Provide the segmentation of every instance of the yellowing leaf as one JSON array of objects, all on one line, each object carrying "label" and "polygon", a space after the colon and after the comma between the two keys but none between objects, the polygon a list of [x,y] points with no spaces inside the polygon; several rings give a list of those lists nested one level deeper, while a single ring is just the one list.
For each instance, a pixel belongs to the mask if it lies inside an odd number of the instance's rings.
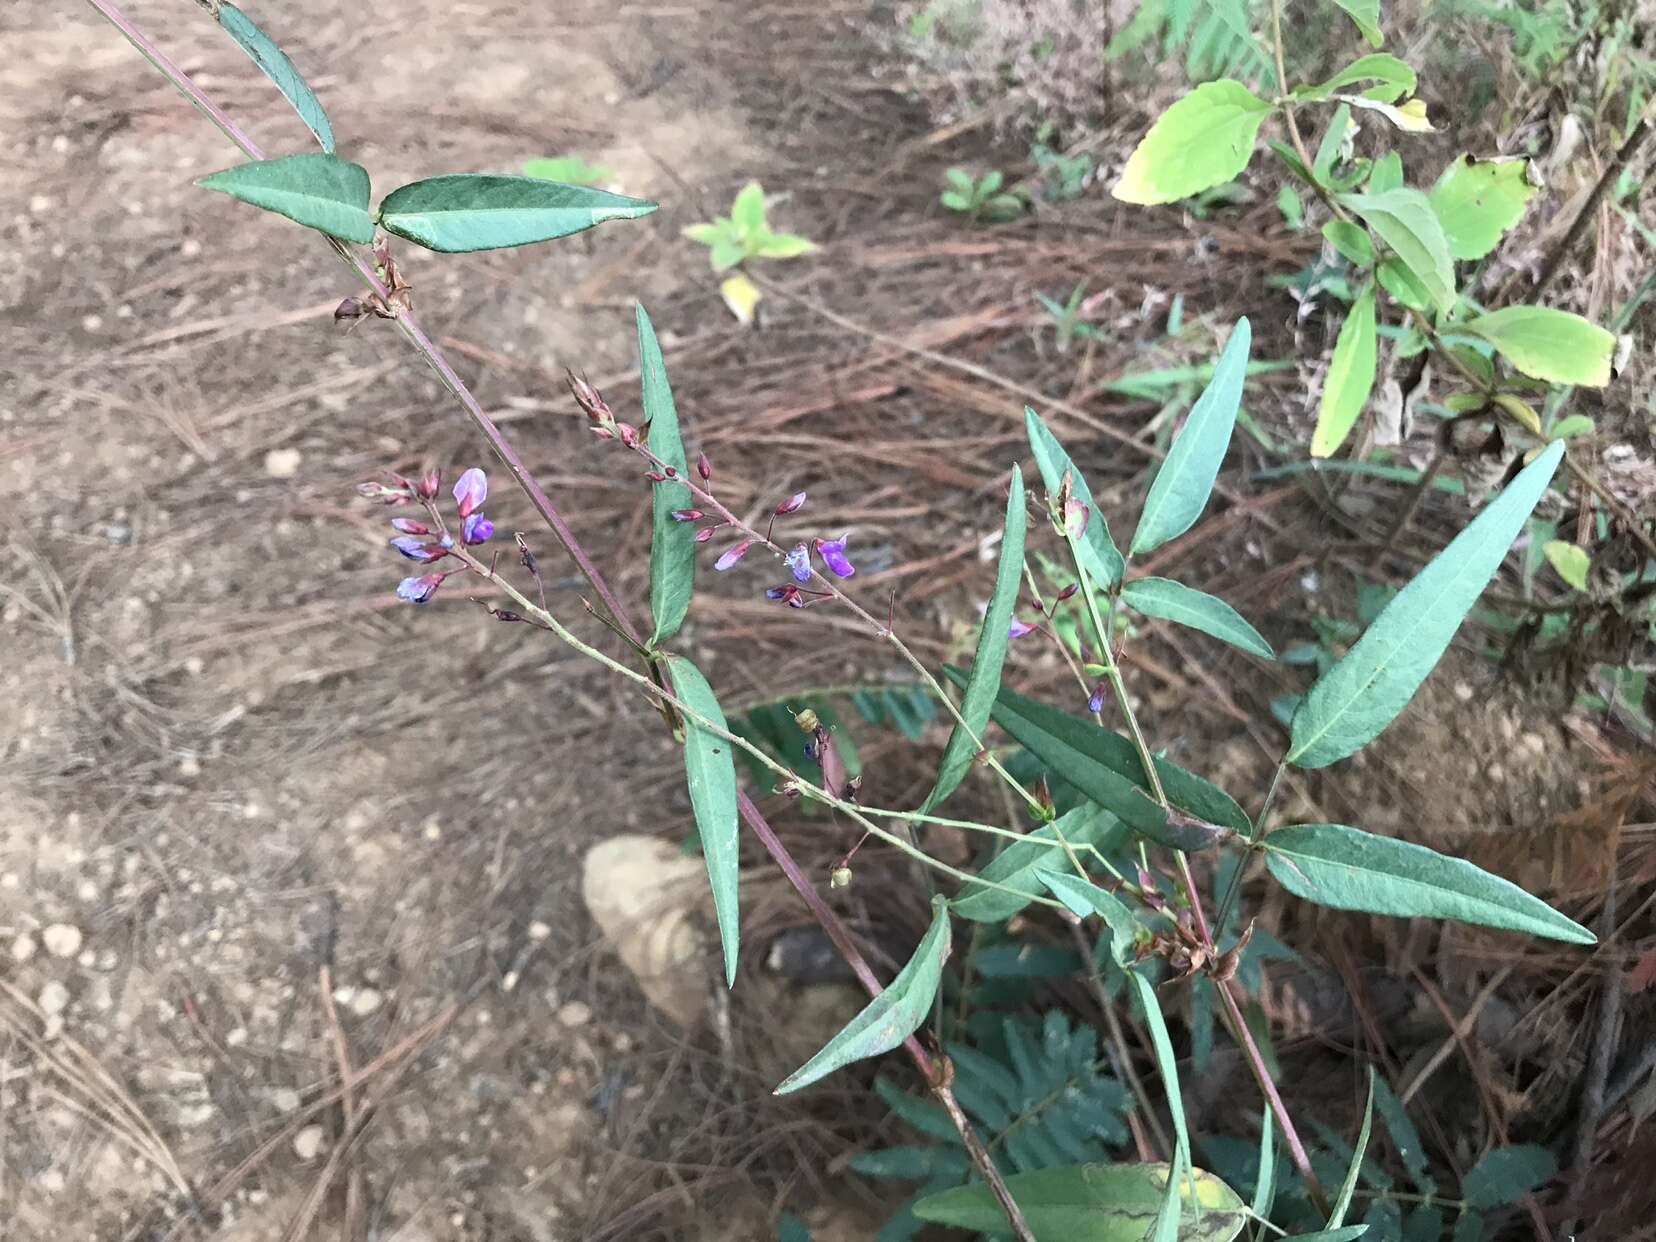
[{"label": "yellowing leaf", "polygon": [[721,282],[720,290],[725,302],[733,314],[743,326],[751,326],[754,322],[757,305],[762,297],[762,292],[748,276],[739,273]]},{"label": "yellowing leaf", "polygon": [[1556,309],[1530,306],[1512,306],[1482,315],[1463,325],[1464,329],[1488,341],[1506,361],[1527,376],[1556,383],[1601,387],[1609,384],[1616,338],[1609,332],[1578,315]]},{"label": "yellowing leaf", "polygon": [[1395,105],[1378,100],[1361,96],[1341,94],[1333,97],[1354,107],[1379,113],[1399,129],[1412,133],[1436,132],[1428,119],[1425,101],[1415,98],[1401,105]]},{"label": "yellowing leaf", "polygon": [[1503,235],[1519,221],[1536,190],[1527,177],[1527,162],[1522,159],[1473,160],[1464,154],[1447,168],[1429,194],[1430,205],[1439,218],[1455,259],[1470,260],[1484,257],[1497,247]]},{"label": "yellowing leaf", "polygon": [[1553,568],[1566,583],[1578,591],[1586,592],[1591,564],[1590,553],[1573,543],[1557,540],[1546,542],[1543,548],[1544,555]]},{"label": "yellowing leaf", "polygon": [[1200,85],[1170,106],[1137,145],[1112,193],[1120,201],[1144,205],[1174,202],[1227,182],[1243,171],[1249,162],[1260,126],[1272,108],[1238,81],[1223,79]]},{"label": "yellowing leaf", "polygon": [[1527,430],[1538,437],[1542,434],[1540,417],[1534,409],[1515,395],[1501,392],[1493,397],[1494,402],[1498,405]]}]

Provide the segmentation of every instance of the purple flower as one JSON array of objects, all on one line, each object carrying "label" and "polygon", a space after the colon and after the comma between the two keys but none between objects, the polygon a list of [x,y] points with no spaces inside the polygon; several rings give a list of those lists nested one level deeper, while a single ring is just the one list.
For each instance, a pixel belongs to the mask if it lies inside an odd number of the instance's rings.
[{"label": "purple flower", "polygon": [[397,518],[391,520],[391,524],[395,530],[405,535],[427,535],[431,533],[428,527],[421,523],[407,518]]},{"label": "purple flower", "polygon": [[1106,691],[1106,684],[1100,680],[1095,686],[1087,702],[1087,710],[1092,713],[1097,714],[1103,709]]},{"label": "purple flower", "polygon": [[802,490],[776,505],[774,512],[777,517],[793,513],[802,508],[807,498],[807,493]]},{"label": "purple flower", "polygon": [[422,564],[432,562],[446,555],[446,551],[437,545],[424,542],[412,536],[401,536],[390,541],[390,545],[406,558]]},{"label": "purple flower", "polygon": [[398,597],[417,604],[423,604],[429,600],[447,576],[441,573],[432,573],[417,577],[410,577],[402,580],[397,589]]},{"label": "purple flower", "polygon": [[462,527],[462,539],[466,545],[477,545],[487,542],[494,534],[494,524],[480,512],[475,512],[464,519]]},{"label": "purple flower", "polygon": [[839,578],[845,579],[854,575],[856,571],[845,555],[845,550],[848,540],[848,534],[842,534],[838,540],[824,540],[819,538],[815,542],[816,550],[827,567]]},{"label": "purple flower", "polygon": [[453,493],[458,507],[459,516],[463,519],[470,517],[473,512],[482,507],[487,497],[487,480],[483,470],[474,467],[466,470],[457,481],[453,489]]},{"label": "purple flower", "polygon": [[810,553],[805,543],[799,543],[786,555],[785,560],[796,582],[804,583],[810,581],[811,576]]},{"label": "purple flower", "polygon": [[1014,618],[1009,627],[1009,639],[1016,639],[1034,631],[1036,627]]},{"label": "purple flower", "polygon": [[786,602],[788,606],[798,609],[805,607],[805,603],[802,592],[792,583],[766,589],[766,596],[768,600]]},{"label": "purple flower", "polygon": [[751,545],[751,541],[742,541],[724,552],[715,563],[715,571],[724,572],[735,566],[743,557]]},{"label": "purple flower", "polygon": [[709,541],[715,532],[719,529],[718,525],[699,528],[695,535],[695,542],[699,544]]}]

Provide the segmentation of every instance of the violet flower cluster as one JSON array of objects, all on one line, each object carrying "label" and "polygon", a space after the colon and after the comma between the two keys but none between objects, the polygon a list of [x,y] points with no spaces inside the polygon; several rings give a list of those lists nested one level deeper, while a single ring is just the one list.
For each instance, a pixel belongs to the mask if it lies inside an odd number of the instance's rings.
[{"label": "violet flower cluster", "polygon": [[[481,511],[488,494],[487,477],[482,469],[472,467],[463,472],[452,489],[459,526],[458,542],[437,508],[436,499],[441,486],[439,473],[434,469],[415,483],[393,473],[391,485],[372,481],[358,486],[359,494],[394,507],[420,501],[436,526],[410,518],[393,518],[390,525],[399,533],[388,542],[402,556],[421,565],[431,565],[446,558],[458,544],[474,546],[488,542],[494,535],[494,523]],[[428,602],[452,571],[433,571],[403,579],[395,590],[398,597],[417,604]]]}]

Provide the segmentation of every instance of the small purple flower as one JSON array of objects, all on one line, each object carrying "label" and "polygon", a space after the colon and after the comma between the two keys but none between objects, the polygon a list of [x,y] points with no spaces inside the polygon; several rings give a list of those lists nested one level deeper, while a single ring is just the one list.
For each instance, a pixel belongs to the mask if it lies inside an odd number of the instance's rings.
[{"label": "small purple flower", "polygon": [[1036,627],[1014,618],[1009,627],[1009,639],[1016,639],[1033,632]]},{"label": "small purple flower", "polygon": [[824,540],[819,538],[815,542],[816,550],[826,566],[837,576],[843,580],[855,575],[855,569],[845,555],[849,534],[842,534],[838,540]]},{"label": "small purple flower", "polygon": [[444,549],[434,544],[424,542],[412,536],[401,536],[390,541],[391,546],[407,559],[424,564],[439,559],[447,554]]},{"label": "small purple flower", "polygon": [[796,581],[802,583],[810,581],[811,575],[810,555],[806,544],[800,542],[785,557],[786,563]]},{"label": "small purple flower", "polygon": [[428,527],[417,521],[406,518],[395,518],[390,521],[394,529],[405,535],[427,535],[431,533]]},{"label": "small purple flower", "polygon": [[475,512],[464,519],[462,527],[462,539],[466,545],[477,545],[487,542],[494,534],[494,524],[480,512]]},{"label": "small purple flower", "polygon": [[719,528],[718,525],[699,528],[695,535],[695,542],[699,544],[709,541],[713,535]]},{"label": "small purple flower", "polygon": [[417,604],[422,604],[428,601],[443,582],[446,575],[441,573],[432,573],[417,577],[404,578],[396,589],[398,597]]},{"label": "small purple flower", "polygon": [[792,583],[766,589],[766,598],[772,601],[786,602],[788,606],[795,608],[803,608],[805,604],[802,592]]},{"label": "small purple flower", "polygon": [[481,469],[474,467],[466,470],[457,481],[453,489],[453,493],[458,507],[459,516],[464,519],[469,517],[484,504],[488,492],[486,475]]},{"label": "small purple flower", "polygon": [[1087,711],[1096,714],[1102,710],[1105,701],[1106,687],[1105,683],[1100,680],[1095,686],[1087,702]]},{"label": "small purple flower", "polygon": [[696,522],[705,516],[703,511],[695,509],[672,510],[671,517],[677,522]]},{"label": "small purple flower", "polygon": [[796,512],[803,507],[808,494],[802,490],[776,505],[774,512],[776,516],[782,516]]},{"label": "small purple flower", "polygon": [[751,545],[751,541],[742,541],[724,552],[715,563],[715,570],[719,572],[727,571],[736,565],[746,553]]}]

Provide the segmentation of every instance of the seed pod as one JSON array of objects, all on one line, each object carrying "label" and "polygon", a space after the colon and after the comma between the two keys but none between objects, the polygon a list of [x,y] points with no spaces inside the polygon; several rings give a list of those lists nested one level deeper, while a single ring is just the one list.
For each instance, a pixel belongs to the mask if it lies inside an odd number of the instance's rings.
[{"label": "seed pod", "polygon": [[839,866],[832,870],[830,876],[830,888],[837,889],[849,887],[853,878],[852,869],[846,866]]}]

